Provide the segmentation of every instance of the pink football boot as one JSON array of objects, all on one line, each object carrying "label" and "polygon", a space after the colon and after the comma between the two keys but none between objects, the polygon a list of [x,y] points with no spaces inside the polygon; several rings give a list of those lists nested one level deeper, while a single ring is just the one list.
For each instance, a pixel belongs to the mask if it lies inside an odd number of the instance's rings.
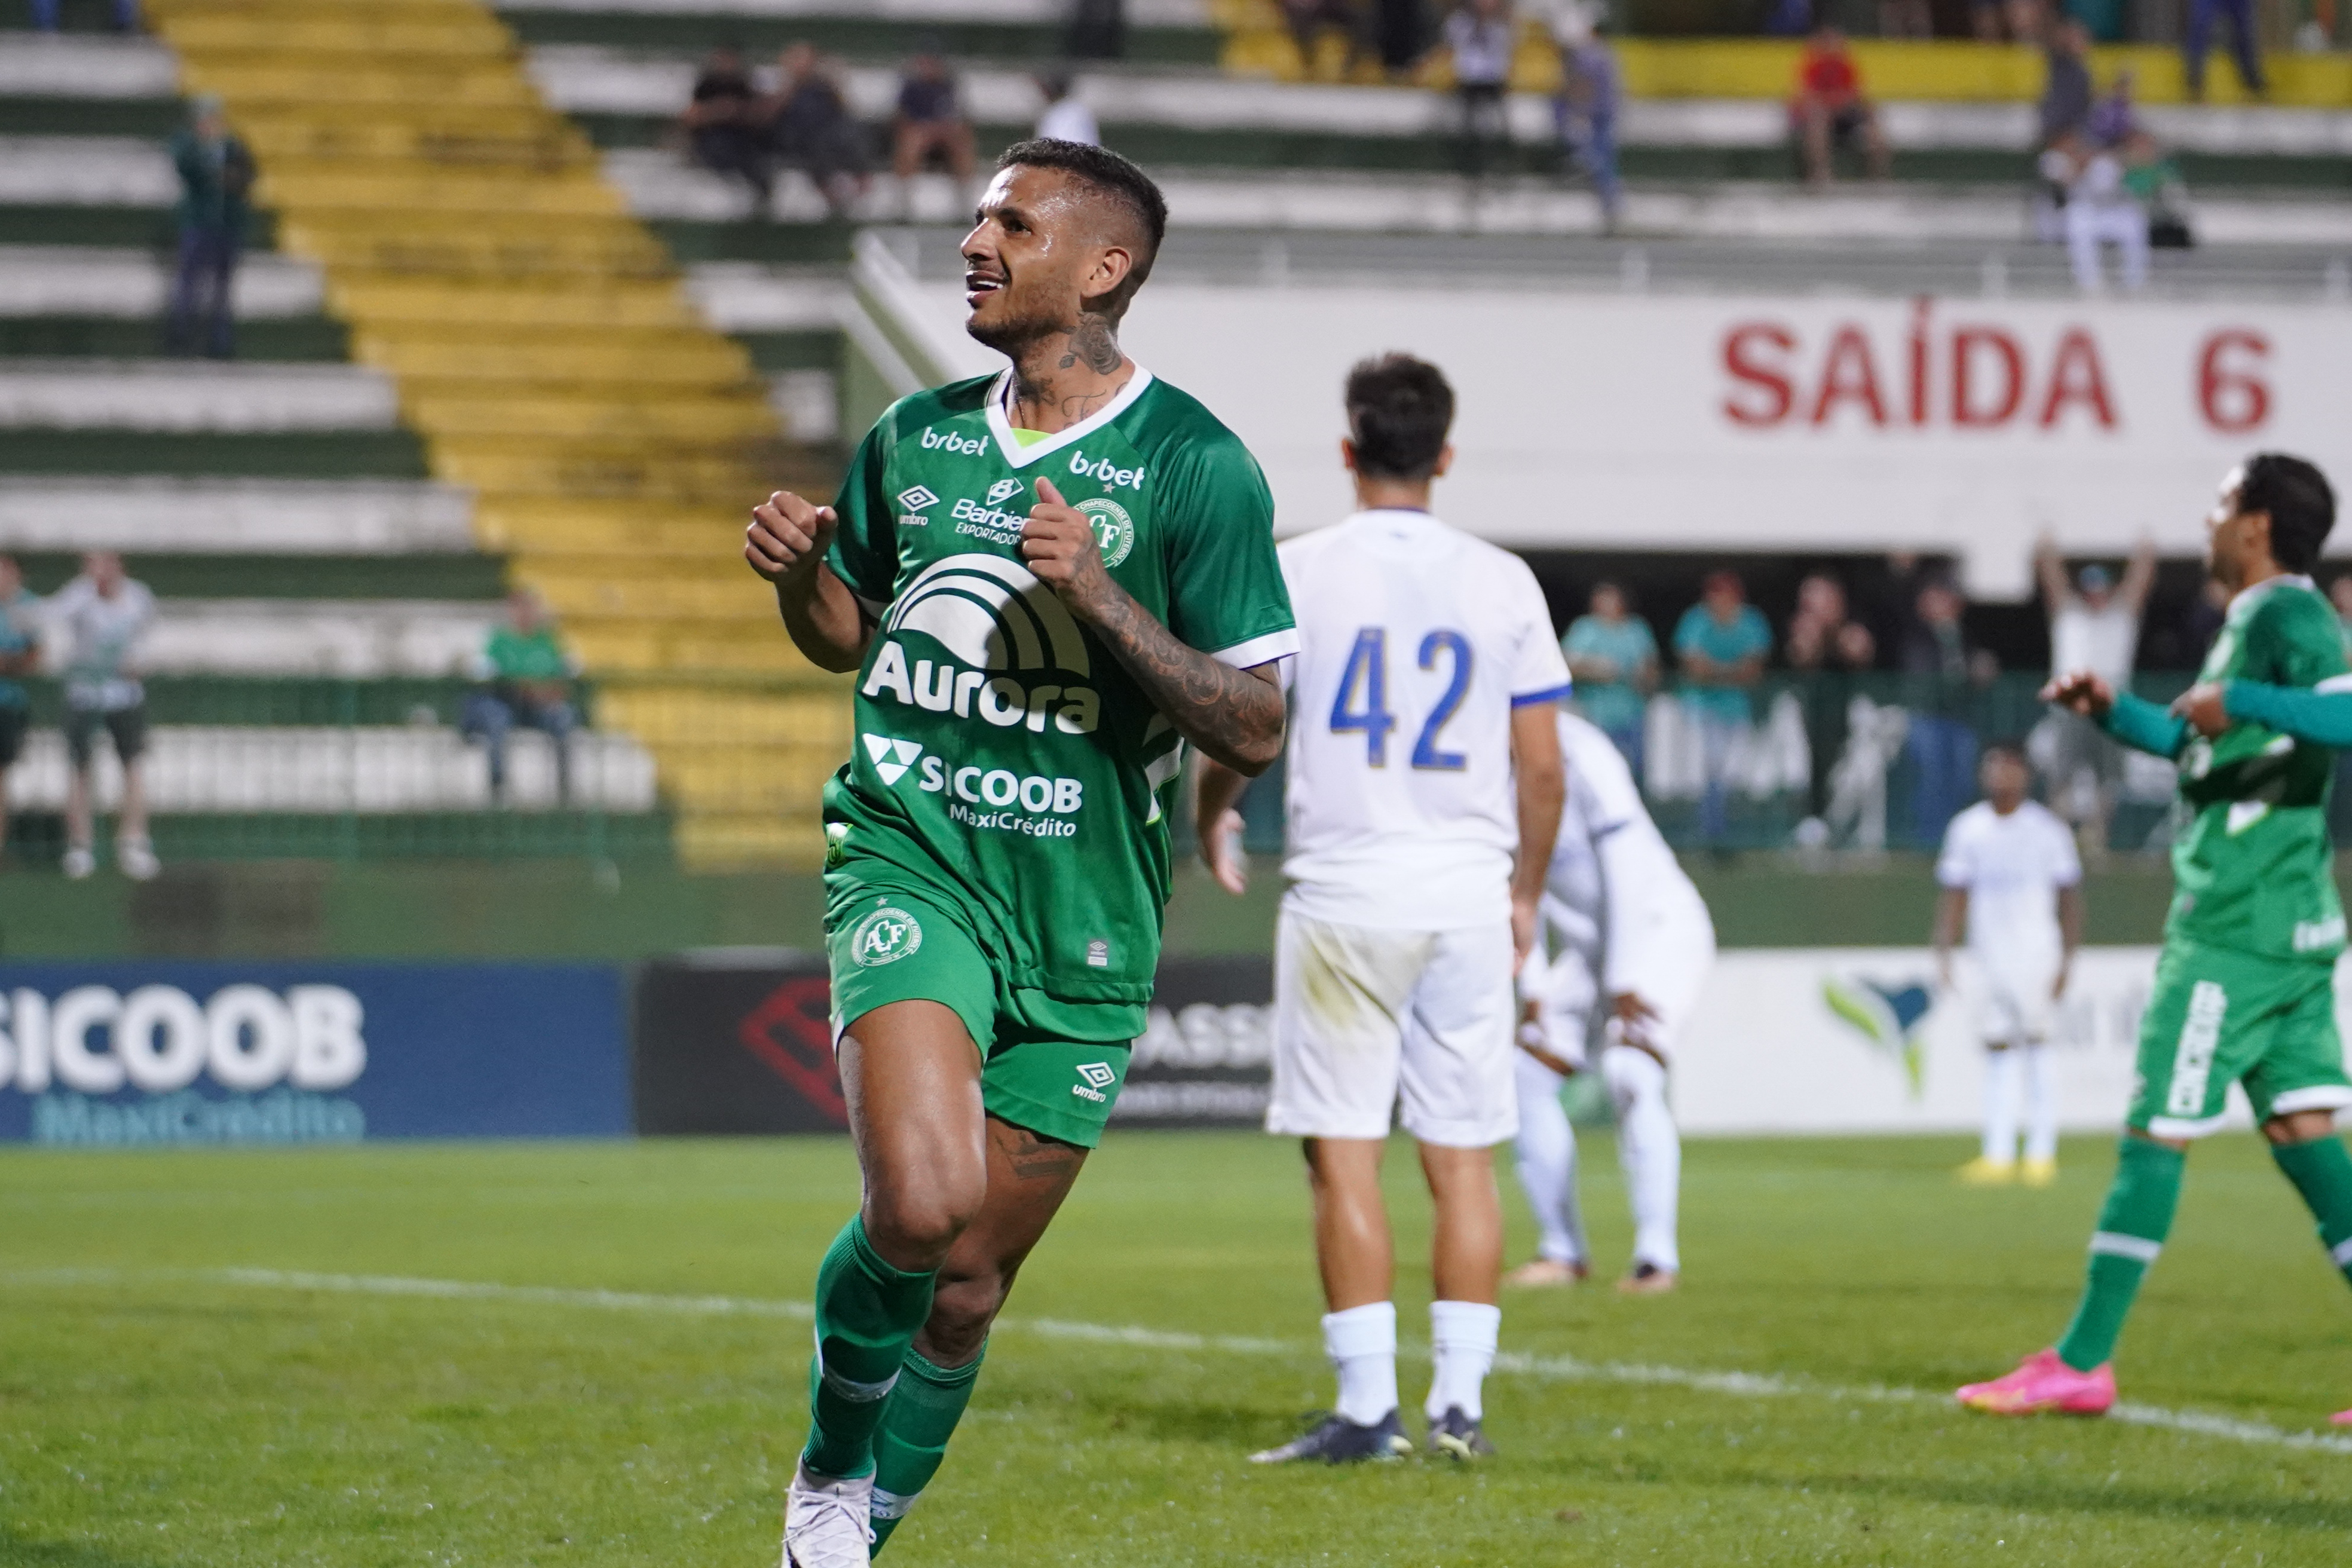
[{"label": "pink football boot", "polygon": [[2332,1415],[2329,1424],[2341,1426],[2352,1426],[2352,1409],[2347,1409]]},{"label": "pink football boot", "polygon": [[1955,1397],[1967,1407],[1992,1414],[2016,1415],[2053,1412],[2086,1415],[2105,1414],[2116,1400],[2112,1363],[2089,1373],[2077,1372],[2062,1362],[2054,1349],[2045,1349],[2026,1358],[2014,1372],[1992,1381],[1963,1386]]}]

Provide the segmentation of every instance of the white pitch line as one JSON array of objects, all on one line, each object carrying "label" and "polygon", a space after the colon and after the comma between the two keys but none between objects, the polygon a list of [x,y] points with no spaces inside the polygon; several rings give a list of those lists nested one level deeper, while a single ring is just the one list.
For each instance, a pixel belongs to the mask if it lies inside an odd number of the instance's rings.
[{"label": "white pitch line", "polygon": [[[719,1296],[692,1296],[416,1278],[234,1268],[161,1270],[62,1269],[0,1273],[0,1282],[74,1283],[166,1278],[271,1289],[575,1307],[617,1310],[813,1321],[814,1307],[803,1301]],[[1950,1395],[1902,1386],[1848,1387],[1767,1373],[1706,1371],[1636,1363],[1599,1363],[1506,1352],[1496,1359],[1496,1372],[1547,1380],[1672,1387],[1746,1398],[1807,1397],[1830,1403],[1949,1405]],[[1203,1334],[1052,1319],[1007,1319],[996,1328],[1044,1338],[1145,1348],[1258,1356],[1307,1356],[1310,1348],[1278,1340]],[[2126,1402],[2112,1407],[2106,1420],[2257,1446],[2352,1455],[2352,1436],[2294,1431],[2209,1413],[2175,1410]],[[1406,1356],[1426,1358],[1425,1349],[1403,1347]]]}]

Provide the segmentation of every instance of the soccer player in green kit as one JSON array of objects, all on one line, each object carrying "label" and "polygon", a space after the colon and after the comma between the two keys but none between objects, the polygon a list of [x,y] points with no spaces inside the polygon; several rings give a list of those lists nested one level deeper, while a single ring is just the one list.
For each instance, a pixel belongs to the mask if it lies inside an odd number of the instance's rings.
[{"label": "soccer player in green kit", "polygon": [[1152,182],[1118,155],[1067,142],[1031,141],[1005,152],[964,245],[970,333],[1012,361],[1006,371],[904,397],[866,436],[833,507],[780,492],[755,509],[745,554],[774,585],[788,634],[821,668],[856,672],[853,754],[825,790],[827,929],[837,1057],[864,1185],[862,1205],[824,1257],[816,1279],[812,1432],[786,1501],[785,1568],[861,1568],[935,1472],[972,1388],[993,1316],[1099,1138],[1147,1016],[1171,865],[1167,826],[1185,744],[1251,775],[1279,755],[1285,731],[1280,662],[1297,650],[1263,476],[1243,444],[1195,402],[1128,359],[1116,331],[1162,239],[1166,207]]},{"label": "soccer player in green kit", "polygon": [[2104,1414],[2116,1398],[2111,1356],[2142,1279],[2159,1253],[2176,1212],[2189,1142],[2221,1127],[2229,1085],[2242,1082],[2277,1164],[2310,1208],[2331,1259],[2352,1281],[2352,1157],[2334,1130],[2334,1114],[2352,1102],[2335,1014],[2334,968],[2346,945],[2346,919],[2335,882],[2326,809],[2336,747],[2352,741],[2352,686],[2336,616],[2308,576],[2335,520],[2335,499],[2319,469],[2298,458],[2261,453],[2230,474],[2208,521],[2210,573],[2233,597],[2196,686],[2169,712],[2087,674],[2061,674],[2043,697],[2094,720],[2123,743],[2179,762],[2180,797],[2192,818],[2174,846],[2176,893],[2141,1037],[2137,1089],[2115,1177],[2092,1239],[2086,1289],[2065,1336],[2003,1377],[1958,1390],[1961,1403],[1990,1414]]}]

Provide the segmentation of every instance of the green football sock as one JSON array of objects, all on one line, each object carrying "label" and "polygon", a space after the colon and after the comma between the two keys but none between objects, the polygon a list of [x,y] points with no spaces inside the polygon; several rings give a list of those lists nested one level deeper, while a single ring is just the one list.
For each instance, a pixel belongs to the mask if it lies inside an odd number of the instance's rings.
[{"label": "green football sock", "polygon": [[903,1361],[900,1377],[883,1407],[880,1425],[874,1436],[876,1468],[871,1519],[877,1554],[942,1463],[950,1439],[970,1400],[986,1351],[983,1343],[982,1353],[961,1368],[941,1368],[910,1347]]},{"label": "green football sock", "polygon": [[2294,1185],[2316,1220],[2319,1237],[2336,1265],[2352,1283],[2352,1157],[2340,1139],[2332,1135],[2310,1142],[2273,1147],[2273,1155],[2280,1169]]},{"label": "green football sock", "polygon": [[2121,1142],[2117,1170],[2091,1243],[2086,1288],[2074,1317],[2056,1348],[2061,1360],[2078,1372],[2090,1372],[2109,1361],[2143,1278],[2161,1250],[2178,1205],[2185,1163],[2183,1152],[2144,1138],[2126,1136]]},{"label": "green football sock", "polygon": [[937,1271],[908,1272],[893,1267],[874,1252],[860,1218],[853,1218],[837,1237],[820,1267],[815,1295],[817,1351],[811,1366],[812,1428],[803,1459],[811,1472],[825,1477],[859,1477],[874,1469],[874,1433],[913,1337],[929,1314]]}]

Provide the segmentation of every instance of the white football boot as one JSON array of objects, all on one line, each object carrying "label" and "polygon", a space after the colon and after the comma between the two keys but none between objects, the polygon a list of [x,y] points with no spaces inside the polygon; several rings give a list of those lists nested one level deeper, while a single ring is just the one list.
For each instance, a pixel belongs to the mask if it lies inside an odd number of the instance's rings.
[{"label": "white football boot", "polygon": [[797,1470],[787,1497],[782,1568],[867,1568],[874,1539],[869,1517],[873,1487],[872,1477],[836,1479],[814,1476],[803,1465]]}]

